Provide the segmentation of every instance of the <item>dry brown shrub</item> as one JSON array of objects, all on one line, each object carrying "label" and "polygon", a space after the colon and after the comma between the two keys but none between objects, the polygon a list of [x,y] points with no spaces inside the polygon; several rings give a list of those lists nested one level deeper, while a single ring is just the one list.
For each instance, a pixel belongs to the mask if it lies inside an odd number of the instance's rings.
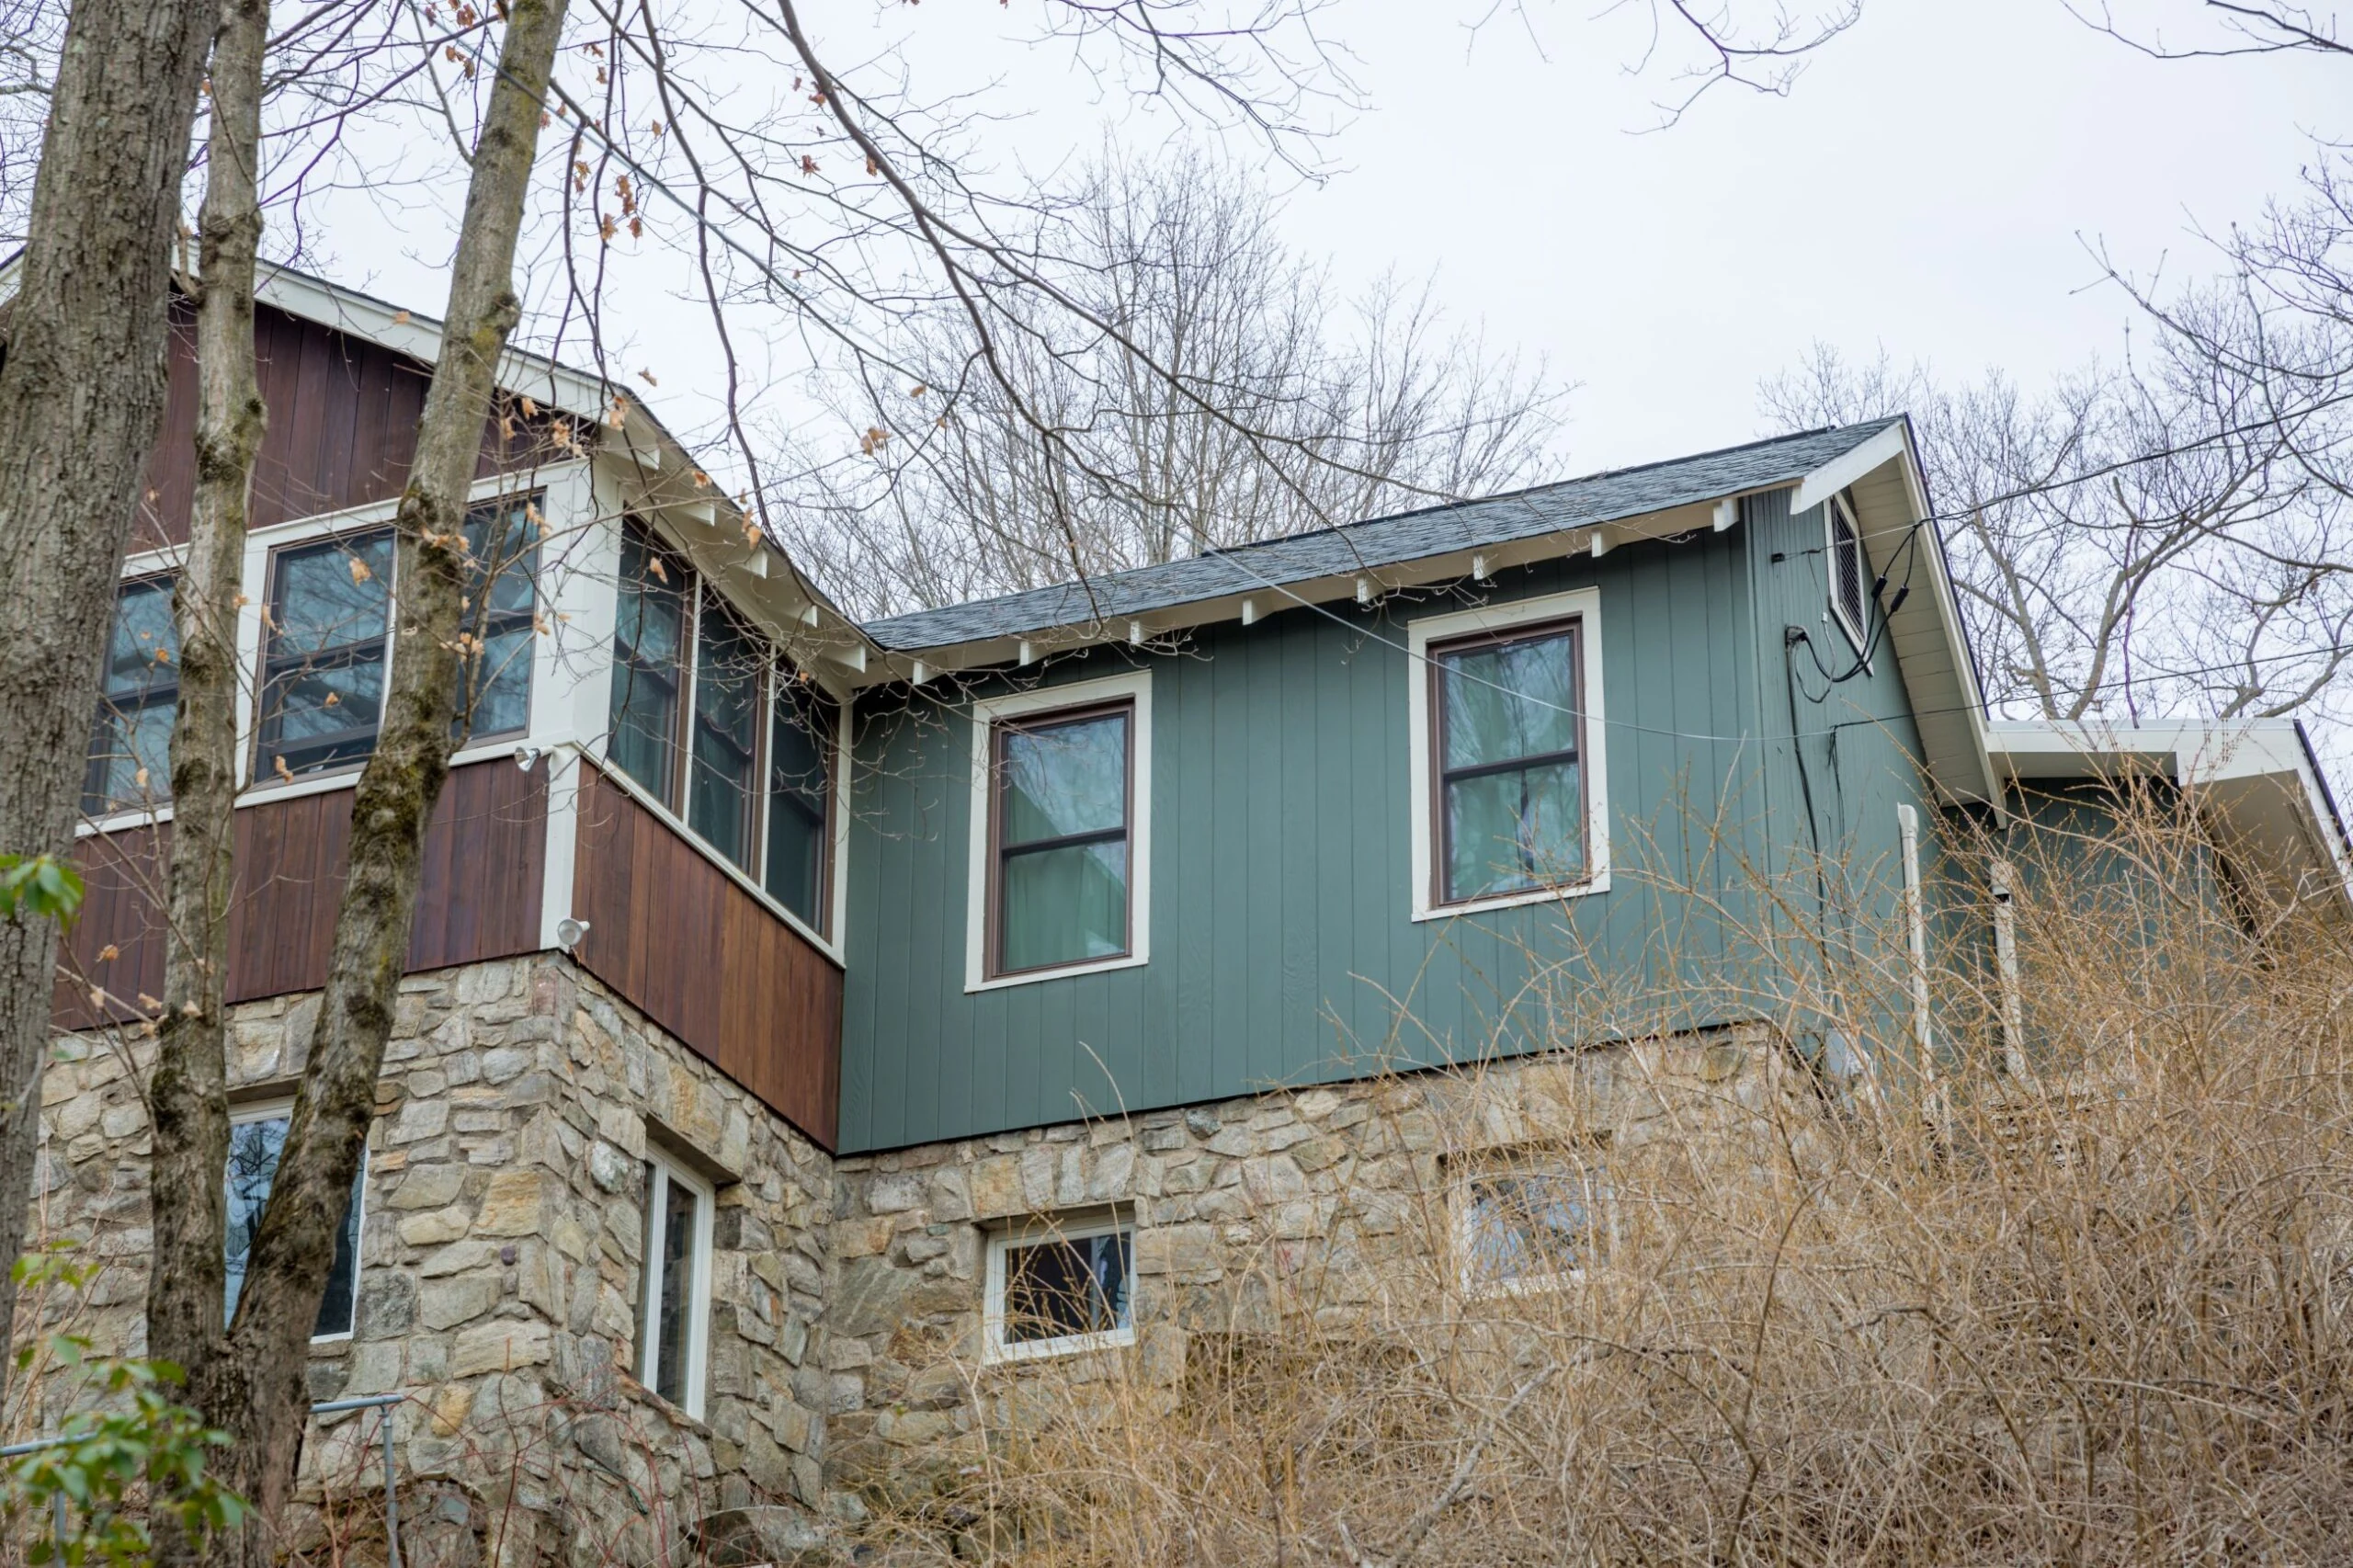
[{"label": "dry brown shrub", "polygon": [[[1767,886],[1728,913],[1756,962],[1637,996],[1563,969],[1557,1012],[1564,1041],[1642,1039],[1641,1017],[1688,1020],[1695,1003],[1752,987],[1779,1089],[1711,1083],[1705,1046],[1584,1046],[1553,1134],[1606,1153],[1616,1225],[1607,1263],[1561,1289],[1466,1298],[1449,1256],[1446,1162],[1420,1160],[1401,1246],[1372,1247],[1347,1194],[1318,1259],[1264,1245],[1225,1295],[1252,1333],[1223,1333],[1202,1301],[1143,1302],[1141,1350],[975,1375],[987,1445],[957,1495],[875,1527],[886,1558],[957,1555],[1051,1568],[1102,1564],[2323,1564],[2353,1562],[2353,968],[2343,927],[2219,882],[2191,801],[2143,794],[2118,825],[1998,844],[1984,825],[1949,826],[1934,893],[1947,936],[1985,914],[1984,862],[1998,853],[2018,866],[2018,1041],[2006,1036],[1998,969],[1982,940],[1940,941],[1934,1074],[1912,1071],[1902,925],[1836,933]],[[1381,1102],[1476,1106],[1484,1068],[1468,1067],[1440,1094],[1424,1078]],[[1880,1065],[1851,1084],[1813,1072],[1830,1026]],[[1642,1141],[1623,1135],[1630,1093],[1675,1108]]]}]

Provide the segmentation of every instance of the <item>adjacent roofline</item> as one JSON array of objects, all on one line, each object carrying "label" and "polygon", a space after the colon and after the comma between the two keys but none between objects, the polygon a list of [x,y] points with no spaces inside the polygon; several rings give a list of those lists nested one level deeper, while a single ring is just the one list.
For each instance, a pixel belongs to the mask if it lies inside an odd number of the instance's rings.
[{"label": "adjacent roofline", "polygon": [[2112,778],[2137,768],[2153,770],[2196,794],[2231,833],[2258,848],[2281,880],[2280,892],[2302,900],[2322,896],[2340,915],[2353,914],[2353,845],[2302,722],[2285,718],[2238,722],[2180,721],[2132,725],[2049,720],[1994,721],[1987,726],[1992,757],[2006,782],[2024,785]]}]

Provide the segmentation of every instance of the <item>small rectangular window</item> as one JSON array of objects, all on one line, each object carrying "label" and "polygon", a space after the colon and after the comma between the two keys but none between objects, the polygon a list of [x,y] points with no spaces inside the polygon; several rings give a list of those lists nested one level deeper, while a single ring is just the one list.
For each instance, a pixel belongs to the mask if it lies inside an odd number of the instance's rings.
[{"label": "small rectangular window", "polygon": [[1844,630],[1859,654],[1868,645],[1868,570],[1854,514],[1844,495],[1834,495],[1826,506],[1832,605]]},{"label": "small rectangular window", "polygon": [[756,763],[760,727],[760,701],[767,657],[751,633],[722,602],[706,591],[698,619],[688,816],[689,825],[724,858],[742,867],[750,866],[756,802]]},{"label": "small rectangular window", "polygon": [[710,1187],[663,1153],[650,1150],[644,1165],[644,1241],[637,1334],[636,1374],[642,1384],[695,1417],[702,1415],[711,1240],[712,1196]]},{"label": "small rectangular window", "polygon": [[91,815],[157,804],[169,798],[169,749],[177,698],[177,644],[172,605],[174,584],[170,577],[150,577],[124,584],[119,592],[85,776],[83,809]]},{"label": "small rectangular window", "polygon": [[689,572],[683,560],[661,545],[643,526],[631,518],[624,523],[609,715],[608,759],[666,807],[676,803],[678,730],[688,619]]},{"label": "small rectangular window", "polygon": [[535,651],[535,582],[538,530],[536,513],[540,496],[506,498],[471,511],[464,525],[470,561],[464,625],[467,653],[456,725],[460,744],[524,732],[529,728],[532,665]]},{"label": "small rectangular window", "polygon": [[823,932],[829,861],[834,746],[838,719],[836,707],[809,681],[787,667],[777,674],[768,757],[768,818],[764,883],[769,894],[814,929]]},{"label": "small rectangular window", "polygon": [[1508,1293],[1552,1288],[1579,1279],[1602,1258],[1608,1241],[1607,1168],[1597,1156],[1580,1159],[1565,1150],[1541,1153],[1521,1152],[1477,1162],[1461,1176],[1457,1195],[1460,1279],[1466,1295]]},{"label": "small rectangular window", "polygon": [[258,742],[259,778],[293,777],[361,762],[373,753],[381,720],[386,669],[394,539],[389,530],[377,530],[282,550],[275,557],[266,622]]},{"label": "small rectangular window", "polygon": [[1114,707],[1000,721],[993,726],[992,852],[992,976],[1120,957],[1130,951],[1130,845],[1132,703]]},{"label": "small rectangular window", "polygon": [[[271,1188],[290,1124],[291,1106],[284,1103],[242,1110],[233,1118],[225,1177],[226,1209],[226,1285],[223,1323],[233,1321],[252,1247]],[[337,1240],[327,1286],[313,1332],[313,1339],[350,1335],[355,1326],[360,1236],[364,1212],[367,1158],[365,1146]]]},{"label": "small rectangular window", "polygon": [[1040,1221],[1021,1231],[996,1235],[990,1242],[984,1309],[985,1351],[990,1359],[1016,1359],[1133,1343],[1133,1322],[1131,1298],[1131,1230],[1117,1221],[1066,1224]]},{"label": "small rectangular window", "polygon": [[1586,808],[1580,763],[1584,739],[1579,623],[1574,619],[1499,635],[1485,635],[1432,647],[1428,653],[1437,733],[1433,747],[1437,903],[1445,904],[1578,882],[1586,875]]}]

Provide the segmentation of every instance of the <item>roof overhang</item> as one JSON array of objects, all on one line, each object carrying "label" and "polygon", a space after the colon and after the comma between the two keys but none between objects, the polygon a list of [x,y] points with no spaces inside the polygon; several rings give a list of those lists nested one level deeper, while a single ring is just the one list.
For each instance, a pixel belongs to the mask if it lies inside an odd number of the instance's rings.
[{"label": "roof overhang", "polygon": [[1928,772],[1947,796],[1964,801],[1998,802],[2000,782],[1988,754],[1984,700],[1962,626],[1950,566],[1932,513],[1907,416],[1801,480],[1790,504],[1794,514],[1819,506],[1842,491],[1850,495],[1872,573],[1909,588],[1890,616],[1888,636],[1913,713]]},{"label": "roof overhang", "polygon": [[2323,905],[2339,916],[2353,915],[2353,847],[2302,723],[2286,718],[2229,723],[2189,721],[2130,726],[2051,721],[1995,721],[1987,726],[1991,756],[2006,783],[2024,785],[2113,779],[2136,771],[2158,773],[2184,789],[2235,857],[2242,872],[2256,876],[2280,899]]}]

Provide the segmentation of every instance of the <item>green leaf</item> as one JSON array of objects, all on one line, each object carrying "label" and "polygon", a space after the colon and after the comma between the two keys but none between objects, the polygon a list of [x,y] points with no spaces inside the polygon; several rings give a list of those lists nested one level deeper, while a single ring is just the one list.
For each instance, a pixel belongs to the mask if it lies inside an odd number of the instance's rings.
[{"label": "green leaf", "polygon": [[62,925],[70,925],[77,915],[86,891],[79,872],[47,853],[29,857],[0,853],[0,917],[55,918]]}]

